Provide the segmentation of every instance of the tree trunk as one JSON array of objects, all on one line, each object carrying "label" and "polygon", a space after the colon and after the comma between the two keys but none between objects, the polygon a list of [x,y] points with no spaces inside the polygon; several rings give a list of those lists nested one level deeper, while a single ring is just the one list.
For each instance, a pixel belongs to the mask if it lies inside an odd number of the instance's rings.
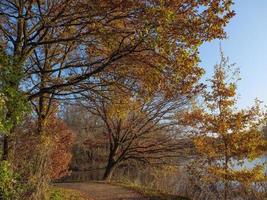
[{"label": "tree trunk", "polygon": [[[11,158],[13,158],[14,154],[14,137],[15,127],[17,123],[14,121],[11,122],[13,123],[12,126],[13,126],[5,136],[4,134],[3,141],[2,152],[2,156],[1,160],[5,160],[6,161],[10,159]],[[13,111],[9,111],[6,117],[6,120],[10,120],[11,118],[11,112]]]},{"label": "tree trunk", "polygon": [[14,159],[15,143],[14,130],[13,127],[8,135],[4,135],[3,140],[2,152],[2,156],[1,160],[6,161],[12,161],[10,160]]},{"label": "tree trunk", "polygon": [[115,163],[113,162],[108,162],[107,166],[106,166],[104,174],[102,180],[109,181],[111,178],[115,168]]},{"label": "tree trunk", "polygon": [[225,150],[226,148],[225,153],[225,164],[224,168],[225,172],[224,189],[224,200],[227,200],[228,198],[229,183],[228,176],[228,165],[229,159],[227,150],[228,148],[226,141],[225,143]]},{"label": "tree trunk", "polygon": [[8,144],[9,140],[9,137],[6,135],[4,135],[3,142],[3,151],[2,160],[8,160],[9,152],[9,142]]}]

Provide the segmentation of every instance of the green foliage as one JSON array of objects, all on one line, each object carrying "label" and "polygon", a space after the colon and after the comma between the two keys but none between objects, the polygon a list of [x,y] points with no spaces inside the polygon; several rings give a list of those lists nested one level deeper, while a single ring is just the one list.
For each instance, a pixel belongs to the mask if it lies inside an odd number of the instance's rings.
[{"label": "green foliage", "polygon": [[[4,51],[0,47],[0,135],[10,135],[13,127],[22,121],[24,116],[30,109],[26,95],[22,91],[19,86],[23,78],[22,68],[16,60],[6,55]],[[19,196],[23,190],[25,186],[18,181],[18,174],[13,171],[11,163],[4,161],[0,161],[0,199],[10,199],[15,200],[21,198]]]},{"label": "green foliage", "polygon": [[0,131],[4,134],[8,134],[14,125],[20,122],[29,110],[29,106],[28,101],[25,94],[21,91],[19,86],[24,77],[23,73],[22,68],[19,63],[16,59],[10,57],[0,48]]},{"label": "green foliage", "polygon": [[5,129],[5,122],[4,118],[5,114],[5,103],[3,94],[0,93],[0,131],[2,132],[6,132],[4,131]]},{"label": "green foliage", "polygon": [[6,161],[1,161],[0,166],[0,199],[10,199],[14,200],[17,199],[19,192],[19,190],[22,189],[18,186],[16,178],[17,178],[16,174],[12,171],[10,163]]},{"label": "green foliage", "polygon": [[50,200],[63,200],[64,196],[64,195],[61,190],[57,189],[54,189],[51,193],[49,199]]},{"label": "green foliage", "polygon": [[84,199],[81,194],[80,194],[77,192],[73,190],[60,188],[53,187],[49,192],[48,196],[48,200],[84,200]]}]

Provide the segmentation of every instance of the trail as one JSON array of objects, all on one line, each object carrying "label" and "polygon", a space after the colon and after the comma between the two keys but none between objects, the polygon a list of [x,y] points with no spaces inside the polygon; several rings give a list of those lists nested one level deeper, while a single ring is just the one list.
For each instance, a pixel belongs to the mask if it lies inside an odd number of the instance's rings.
[{"label": "trail", "polygon": [[119,186],[102,183],[57,183],[56,186],[69,189],[72,189],[76,190],[80,192],[90,199],[97,200],[149,200],[149,198],[145,198],[140,194],[136,192]]}]

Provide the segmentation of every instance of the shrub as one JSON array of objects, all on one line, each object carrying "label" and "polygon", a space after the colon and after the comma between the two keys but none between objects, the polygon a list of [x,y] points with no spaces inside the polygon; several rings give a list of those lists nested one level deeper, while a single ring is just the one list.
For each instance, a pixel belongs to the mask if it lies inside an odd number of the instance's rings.
[{"label": "shrub", "polygon": [[14,200],[17,199],[18,194],[19,190],[18,184],[15,183],[17,183],[16,176],[11,167],[10,163],[6,161],[1,161],[0,164],[0,199],[10,199]]},{"label": "shrub", "polygon": [[55,187],[52,187],[48,194],[48,200],[85,200],[85,198],[78,192],[74,190],[68,189],[59,188]]},{"label": "shrub", "polygon": [[64,195],[61,190],[57,189],[55,189],[51,191],[50,195],[49,200],[63,200],[64,199]]},{"label": "shrub", "polygon": [[[50,120],[49,125],[46,129],[46,137],[45,135],[46,140],[45,143],[50,143],[48,144],[49,152],[49,164],[50,168],[46,170],[50,173],[49,174],[51,179],[58,179],[64,176],[68,173],[68,167],[72,157],[71,150],[74,139],[74,134],[63,121],[55,118]],[[37,126],[35,120],[29,120],[18,130],[21,134],[17,140],[15,158],[15,164],[16,168],[26,180],[31,173],[30,172],[32,169],[33,171],[35,154],[37,153],[37,149],[40,149],[40,135],[36,134],[37,130]]]}]

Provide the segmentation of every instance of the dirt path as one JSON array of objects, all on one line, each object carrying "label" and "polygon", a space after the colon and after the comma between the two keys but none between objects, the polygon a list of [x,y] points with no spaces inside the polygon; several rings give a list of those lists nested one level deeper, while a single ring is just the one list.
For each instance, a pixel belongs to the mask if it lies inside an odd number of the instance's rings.
[{"label": "dirt path", "polygon": [[88,197],[93,199],[94,200],[148,200],[148,198],[143,197],[139,194],[138,193],[119,186],[112,185],[101,183],[62,183],[58,184],[55,184],[59,187],[67,188],[69,189],[73,189],[79,191],[83,194],[88,195]]}]

